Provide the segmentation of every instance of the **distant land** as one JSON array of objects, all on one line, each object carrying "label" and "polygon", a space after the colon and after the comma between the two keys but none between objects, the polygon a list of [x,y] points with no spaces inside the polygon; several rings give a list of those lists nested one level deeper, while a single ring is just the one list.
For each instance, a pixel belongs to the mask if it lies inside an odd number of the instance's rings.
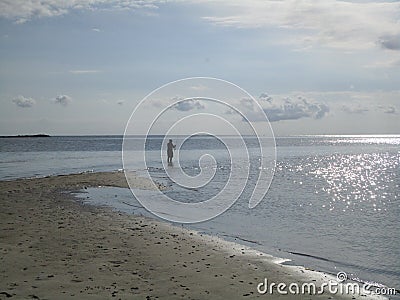
[{"label": "distant land", "polygon": [[35,134],[31,135],[20,135],[4,136],[0,136],[0,138],[23,138],[30,137],[28,138],[32,137],[34,138],[35,137],[50,137],[50,135],[46,134]]}]

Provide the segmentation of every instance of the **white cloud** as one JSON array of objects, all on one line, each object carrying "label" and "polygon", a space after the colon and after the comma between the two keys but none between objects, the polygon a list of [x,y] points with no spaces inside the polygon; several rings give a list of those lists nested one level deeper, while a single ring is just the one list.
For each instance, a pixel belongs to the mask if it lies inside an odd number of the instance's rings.
[{"label": "white cloud", "polygon": [[103,72],[99,70],[70,70],[69,73],[74,74],[90,74]]},{"label": "white cloud", "polygon": [[92,28],[92,31],[96,32],[100,32],[102,31],[98,28]]},{"label": "white cloud", "polygon": [[218,25],[245,28],[255,28],[259,27],[281,29],[291,35],[284,40],[276,42],[281,43],[293,43],[302,48],[321,46],[350,50],[359,49],[366,49],[376,47],[377,42],[381,41],[381,45],[387,47],[398,47],[397,43],[392,44],[390,37],[397,37],[400,33],[400,27],[398,21],[398,16],[400,12],[400,4],[396,2],[358,2],[327,0],[321,1],[305,0],[301,1],[291,0],[284,1],[266,0],[250,0],[234,2],[217,2],[220,7],[214,16],[205,17],[206,20]]},{"label": "white cloud", "polygon": [[[202,0],[194,3],[210,7],[214,14],[202,18],[216,25],[243,28],[270,28],[284,32],[279,39],[274,38],[274,43],[293,45],[298,49],[309,49],[313,47],[325,47],[349,50],[374,48],[378,46],[385,49],[400,50],[400,27],[398,21],[398,17],[400,13],[400,3],[396,1],[386,2],[326,0],[322,1],[308,0],[288,0],[284,1],[268,0],[218,1]],[[111,1],[105,0],[12,0],[0,0],[0,17],[12,19],[19,23],[26,22],[33,18],[50,17],[67,14],[70,10],[134,10],[143,9],[153,11],[161,4],[166,2],[159,0],[115,0]],[[101,31],[97,28],[92,28],[93,31]]]},{"label": "white cloud", "polygon": [[[327,104],[308,100],[305,97],[299,96],[295,98],[289,97],[272,97],[265,93],[263,93],[259,98],[259,102],[263,111],[267,116],[270,122],[275,122],[287,120],[296,120],[306,118],[320,119],[324,117],[329,113],[330,109]],[[253,100],[244,98],[240,100],[239,107],[241,112],[251,121],[257,122],[265,119],[258,107],[255,106],[255,102]],[[227,111],[226,114],[232,114],[232,111]]]},{"label": "white cloud", "polygon": [[66,95],[61,95],[57,96],[54,100],[54,103],[64,105],[62,106],[67,106],[72,100],[72,98],[70,96]]},{"label": "white cloud", "polygon": [[[217,25],[241,28],[268,28],[278,30],[282,33],[280,38],[274,38],[273,42],[283,44],[294,45],[296,49],[309,49],[313,47],[320,47],[337,48],[346,50],[369,49],[378,47],[394,50],[400,50],[400,27],[398,21],[398,17],[400,13],[400,3],[396,1],[386,2],[326,0],[322,1],[308,0],[289,0],[283,1],[269,0],[217,1],[203,0],[194,2],[209,7],[212,15],[204,16],[203,19]],[[66,14],[72,10],[136,10],[143,9],[153,11],[166,2],[159,0],[112,0],[71,0],[67,1],[61,0],[0,0],[0,16],[14,20],[18,23],[26,22],[33,18],[52,17]],[[93,31],[101,31],[97,28],[92,28]],[[171,2],[180,2],[179,0],[175,0]]]},{"label": "white cloud", "polygon": [[25,97],[20,95],[13,99],[12,102],[13,102],[18,106],[24,108],[28,108],[33,106],[37,103],[36,102],[34,99]]},{"label": "white cloud", "polygon": [[390,59],[385,58],[384,60],[380,60],[366,64],[364,67],[367,68],[373,68],[377,69],[382,68],[395,68],[400,67],[400,59],[399,57],[396,57],[392,58],[388,58]]},{"label": "white cloud", "polygon": [[364,114],[375,115],[384,113],[387,114],[398,114],[398,108],[400,93],[399,89],[392,91],[371,91],[367,92],[353,91],[318,92],[298,92],[308,98],[316,99],[317,102],[322,99],[328,104],[332,114],[338,113],[355,114],[359,115]]},{"label": "white cloud", "polygon": [[340,109],[342,111],[351,114],[360,114],[368,112],[370,109],[364,105],[362,105],[358,103],[353,103],[351,104],[343,104]]},{"label": "white cloud", "polygon": [[263,108],[268,118],[272,122],[287,120],[295,120],[303,118],[309,118],[320,119],[324,117],[330,110],[329,106],[324,103],[311,102],[302,96],[298,96],[297,98],[293,99],[288,97],[281,99],[268,98]]},{"label": "white cloud", "polygon": [[398,113],[396,107],[392,106],[385,106],[381,105],[377,107],[383,111],[383,113],[388,114],[396,114]]},{"label": "white cloud", "polygon": [[153,9],[158,8],[152,0],[145,1],[141,0],[115,0],[111,1],[107,0],[41,0],[0,0],[0,17],[4,17],[9,19],[13,19],[17,23],[24,23],[34,18],[51,17],[63,15],[74,9],[106,10],[137,9],[145,8],[146,9]]},{"label": "white cloud", "polygon": [[263,93],[259,96],[260,100],[269,102],[271,103],[273,99],[272,96],[271,96],[266,93]]},{"label": "white cloud", "polygon": [[205,106],[202,102],[202,101],[194,99],[187,99],[189,100],[184,100],[177,103],[173,106],[173,108],[179,111],[189,111],[195,109],[204,109],[205,107]]},{"label": "white cloud", "polygon": [[208,90],[208,87],[204,85],[199,84],[199,85],[192,86],[190,87],[192,90],[199,91],[203,91]]},{"label": "white cloud", "polygon": [[397,114],[397,108],[393,105],[378,105],[370,103],[366,103],[365,105],[358,103],[349,103],[341,106],[340,110],[347,113],[352,114],[362,114],[367,113],[372,111],[374,112],[378,112],[388,114]]}]

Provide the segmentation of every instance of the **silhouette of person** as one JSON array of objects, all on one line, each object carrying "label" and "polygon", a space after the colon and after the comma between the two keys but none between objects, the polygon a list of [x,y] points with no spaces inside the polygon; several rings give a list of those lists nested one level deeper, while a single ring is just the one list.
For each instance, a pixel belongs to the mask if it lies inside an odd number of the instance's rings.
[{"label": "silhouette of person", "polygon": [[172,139],[169,139],[169,141],[167,145],[167,158],[168,164],[172,164],[173,153],[173,149],[177,146],[172,143]]}]

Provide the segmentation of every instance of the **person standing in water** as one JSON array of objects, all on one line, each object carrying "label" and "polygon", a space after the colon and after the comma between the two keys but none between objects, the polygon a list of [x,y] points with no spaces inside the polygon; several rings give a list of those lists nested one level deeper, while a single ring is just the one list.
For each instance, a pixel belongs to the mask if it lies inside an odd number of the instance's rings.
[{"label": "person standing in water", "polygon": [[167,156],[168,164],[172,164],[173,152],[173,151],[175,148],[177,146],[172,143],[172,139],[169,139],[169,141],[167,145]]}]

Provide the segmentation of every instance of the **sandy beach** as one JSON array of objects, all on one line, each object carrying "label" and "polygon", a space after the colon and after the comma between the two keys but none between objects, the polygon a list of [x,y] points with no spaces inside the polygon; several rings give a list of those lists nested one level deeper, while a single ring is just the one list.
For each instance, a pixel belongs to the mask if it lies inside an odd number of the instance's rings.
[{"label": "sandy beach", "polygon": [[[0,239],[0,299],[11,299],[225,299],[250,298],[289,299],[339,299],[337,295],[326,294],[322,295],[259,295],[256,286],[266,278],[271,282],[299,283],[308,282],[324,283],[330,276],[296,267],[292,267],[276,264],[273,258],[238,244],[228,242],[147,218],[119,213],[110,209],[84,205],[68,192],[92,186],[108,186],[127,187],[123,172],[104,172],[7,181],[0,181],[1,208],[0,213],[1,234]],[[153,184],[137,177],[137,188],[154,188]]]}]

